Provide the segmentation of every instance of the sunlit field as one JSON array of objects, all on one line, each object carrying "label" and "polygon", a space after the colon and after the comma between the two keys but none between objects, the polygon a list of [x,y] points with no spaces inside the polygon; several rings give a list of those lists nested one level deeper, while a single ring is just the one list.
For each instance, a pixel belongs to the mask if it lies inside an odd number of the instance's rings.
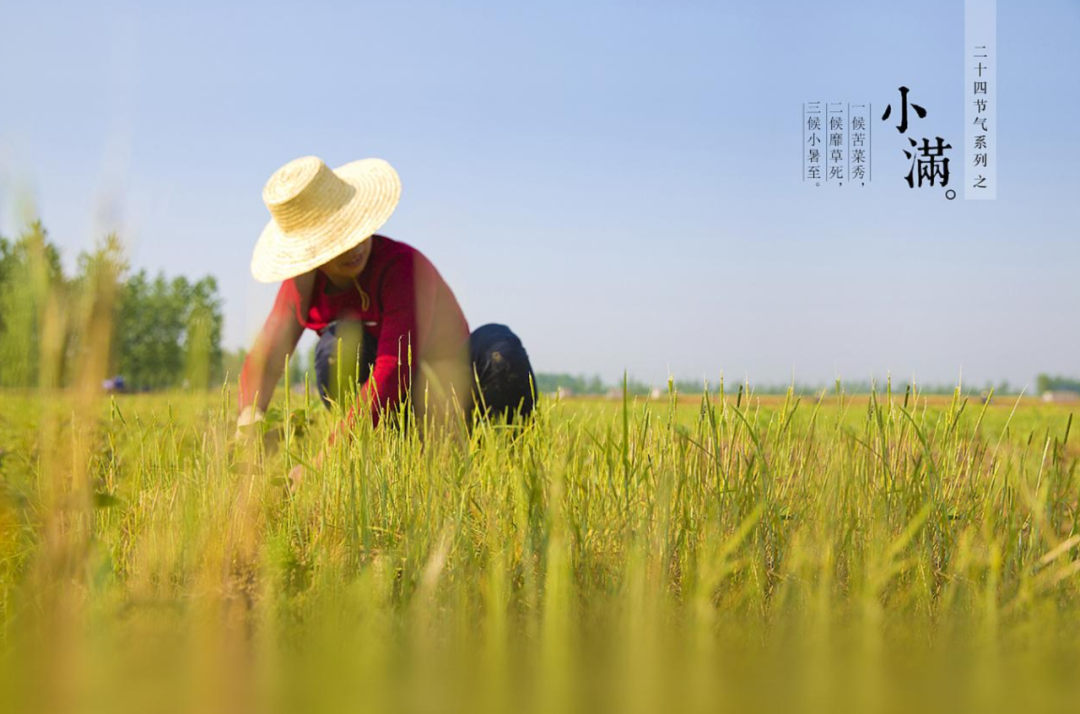
[{"label": "sunlit field", "polygon": [[[723,395],[542,401],[535,419],[520,430],[487,424],[420,442],[416,430],[360,425],[313,466],[338,418],[308,393],[280,394],[262,435],[235,435],[235,398],[231,391],[109,396],[90,392],[0,392],[0,687],[6,709],[14,710],[157,711],[741,711],[767,709],[849,711],[1070,709],[1080,695],[1080,561],[1078,449],[1068,405],[1045,405],[1030,399],[926,398],[893,384],[873,395],[819,394],[759,397],[729,385]],[[295,489],[285,477],[295,463],[313,464]]]}]

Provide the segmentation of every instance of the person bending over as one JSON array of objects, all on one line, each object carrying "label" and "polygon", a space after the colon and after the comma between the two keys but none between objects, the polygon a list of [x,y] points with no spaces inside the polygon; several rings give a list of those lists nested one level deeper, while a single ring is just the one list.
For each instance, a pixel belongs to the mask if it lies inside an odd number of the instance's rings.
[{"label": "person bending over", "polygon": [[472,332],[454,294],[432,263],[416,248],[376,232],[391,216],[400,198],[400,179],[388,162],[371,157],[330,170],[317,156],[294,159],[275,172],[262,190],[271,218],[257,241],[251,264],[252,275],[261,282],[281,282],[273,307],[246,358],[240,376],[238,426],[246,426],[262,419],[286,364],[305,328],[316,331],[315,370],[320,395],[327,404],[353,396],[347,406],[350,421],[368,412],[375,425],[401,405],[422,415],[421,406],[450,413],[457,407],[469,415],[475,409],[505,420],[530,416],[534,406],[534,374],[521,340],[505,325],[487,324]]}]

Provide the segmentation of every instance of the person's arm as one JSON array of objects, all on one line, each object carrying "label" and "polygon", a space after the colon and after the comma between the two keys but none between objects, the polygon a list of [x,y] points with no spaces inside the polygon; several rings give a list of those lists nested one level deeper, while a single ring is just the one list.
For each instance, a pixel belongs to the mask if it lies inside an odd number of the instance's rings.
[{"label": "person's arm", "polygon": [[[330,434],[329,445],[334,444],[338,437],[347,435],[349,430],[365,412],[377,426],[382,415],[396,408],[410,387],[412,373],[417,371],[419,362],[419,348],[433,326],[435,295],[435,283],[430,264],[416,256],[404,255],[387,267],[379,297],[382,305],[382,325],[374,364],[369,378],[360,391],[345,420]],[[304,467],[298,463],[289,473],[289,482],[295,489],[303,479]],[[316,467],[324,461],[327,451],[323,450],[314,460]]]},{"label": "person's arm", "polygon": [[246,358],[240,376],[239,401],[241,425],[255,421],[268,406],[285,366],[286,356],[294,351],[304,328],[298,320],[297,306],[303,281],[297,280],[283,282],[272,310],[255,341],[253,348]]},{"label": "person's arm", "polygon": [[358,403],[350,411],[347,423],[352,424],[358,409],[369,404],[373,423],[378,424],[380,417],[397,407],[411,384],[411,373],[418,369],[418,346],[431,327],[432,307],[434,293],[424,275],[418,275],[425,267],[413,255],[403,255],[387,268],[380,297],[383,306],[382,324],[375,361],[370,377],[358,396]]}]

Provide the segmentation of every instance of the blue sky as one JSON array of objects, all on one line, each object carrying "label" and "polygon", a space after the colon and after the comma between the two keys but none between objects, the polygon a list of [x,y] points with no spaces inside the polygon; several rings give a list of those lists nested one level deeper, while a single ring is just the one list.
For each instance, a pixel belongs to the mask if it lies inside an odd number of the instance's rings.
[{"label": "blue sky", "polygon": [[451,284],[472,324],[507,322],[524,339],[536,369],[662,380],[668,375],[778,382],[915,376],[925,382],[1008,380],[1027,385],[1038,371],[1080,374],[1080,200],[1077,71],[1080,66],[1080,0],[998,3],[998,201],[946,201],[937,189],[909,190],[896,121],[875,121],[874,180],[869,187],[815,188],[801,183],[801,103],[812,100],[896,104],[900,84],[930,113],[908,132],[952,141],[954,181],[962,164],[965,54],[962,1],[818,2],[304,3],[60,3],[4,1],[0,6],[0,231],[11,236],[30,213],[39,214],[69,261],[108,229],[121,231],[136,266],[176,274],[218,276],[226,303],[226,345],[249,343],[272,302],[276,287],[256,284],[248,272],[251,248],[268,215],[259,195],[267,176],[292,157],[315,153],[332,166],[372,155],[388,159],[403,178],[402,204],[382,232],[424,250]]}]

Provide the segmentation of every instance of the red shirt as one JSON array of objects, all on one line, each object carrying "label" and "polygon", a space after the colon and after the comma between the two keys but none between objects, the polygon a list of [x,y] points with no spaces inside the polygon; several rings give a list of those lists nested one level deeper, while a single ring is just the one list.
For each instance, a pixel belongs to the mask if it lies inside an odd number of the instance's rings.
[{"label": "red shirt", "polygon": [[[282,282],[266,329],[273,330],[288,323],[293,315],[300,326],[322,333],[332,321],[345,319],[360,320],[366,333],[377,340],[377,353],[371,376],[361,392],[361,397],[371,399],[373,421],[378,422],[380,411],[394,408],[419,367],[419,360],[435,360],[460,356],[469,336],[468,324],[452,291],[432,264],[422,253],[407,244],[376,234],[370,239],[373,243],[367,264],[356,280],[356,286],[328,294],[327,286],[333,287],[321,270]],[[259,381],[253,373],[256,364],[265,364],[267,355],[258,360],[254,350],[245,361],[240,380],[240,402],[242,406],[253,402],[252,390]],[[260,344],[271,345],[281,343],[269,336]],[[303,294],[310,284],[310,293]]]}]

